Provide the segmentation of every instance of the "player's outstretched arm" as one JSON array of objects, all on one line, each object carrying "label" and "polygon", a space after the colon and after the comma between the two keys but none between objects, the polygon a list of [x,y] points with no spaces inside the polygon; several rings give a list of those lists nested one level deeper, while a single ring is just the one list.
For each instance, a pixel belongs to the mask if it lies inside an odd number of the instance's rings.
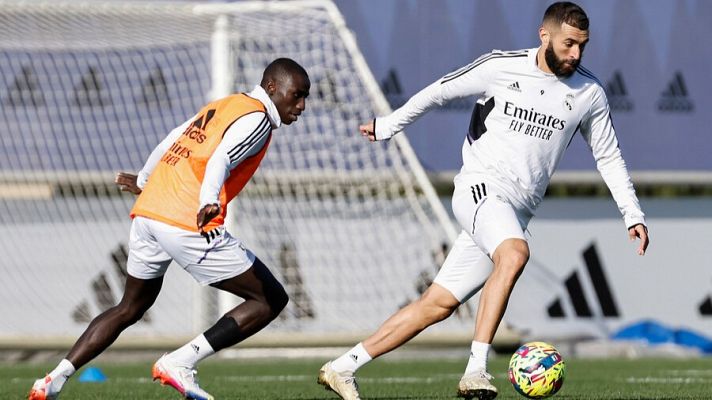
[{"label": "player's outstretched arm", "polygon": [[641,239],[640,245],[637,251],[637,254],[644,255],[647,248],[649,244],[649,240],[648,231],[646,226],[642,224],[637,224],[629,228],[629,237],[632,242],[637,238]]},{"label": "player's outstretched arm", "polygon": [[115,182],[121,191],[126,191],[138,195],[143,191],[137,184],[138,175],[126,172],[118,172],[115,178]]},{"label": "player's outstretched arm", "polygon": [[359,126],[359,130],[362,136],[366,137],[370,141],[374,142],[376,139],[374,127],[374,120],[372,120],[367,123]]}]

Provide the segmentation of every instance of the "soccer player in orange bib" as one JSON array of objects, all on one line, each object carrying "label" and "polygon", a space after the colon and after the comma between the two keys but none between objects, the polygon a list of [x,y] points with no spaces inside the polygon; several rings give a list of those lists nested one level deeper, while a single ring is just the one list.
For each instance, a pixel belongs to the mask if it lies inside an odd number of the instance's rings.
[{"label": "soccer player in orange bib", "polygon": [[202,285],[209,285],[241,297],[245,301],[226,313],[210,328],[182,347],[161,357],[153,366],[153,379],[172,386],[188,399],[214,399],[211,395],[198,386],[195,367],[198,362],[220,350],[238,343],[262,329],[278,315],[288,302],[288,296],[282,286],[263,263],[223,226],[227,205],[242,189],[257,169],[269,145],[273,130],[296,121],[305,108],[311,80],[304,68],[291,59],[278,58],[266,67],[261,83],[248,93],[235,94],[209,103],[192,118],[173,130],[154,150],[138,175],[123,172],[117,173],[116,182],[122,190],[139,195],[130,215],[133,219],[130,234],[125,291],[120,303],[96,317],[56,368],[45,377],[35,382],[29,396],[30,400],[56,399],[68,378],[77,370],[101,353],[114,342],[121,332],[139,320],[155,301],[160,291],[164,275],[171,261],[175,261]]}]

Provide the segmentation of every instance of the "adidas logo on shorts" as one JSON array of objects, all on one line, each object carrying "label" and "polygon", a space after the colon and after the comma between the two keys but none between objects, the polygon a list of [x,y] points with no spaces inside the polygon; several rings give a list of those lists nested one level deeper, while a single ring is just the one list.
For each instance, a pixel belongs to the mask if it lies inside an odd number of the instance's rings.
[{"label": "adidas logo on shorts", "polygon": [[473,186],[471,186],[473,197],[475,204],[478,204],[481,200],[487,196],[486,188],[484,183],[480,183],[480,184]]}]

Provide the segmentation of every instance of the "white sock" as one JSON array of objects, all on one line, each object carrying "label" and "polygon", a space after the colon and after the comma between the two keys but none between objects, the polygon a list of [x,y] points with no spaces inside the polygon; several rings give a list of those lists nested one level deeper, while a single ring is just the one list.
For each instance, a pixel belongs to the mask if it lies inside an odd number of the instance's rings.
[{"label": "white sock", "polygon": [[353,374],[361,367],[373,359],[372,358],[365,349],[361,342],[350,350],[332,362],[331,365],[334,370],[341,373],[347,372]]},{"label": "white sock", "polygon": [[58,365],[55,369],[48,374],[53,382],[53,387],[60,390],[69,377],[71,377],[76,371],[76,370],[72,363],[66,359],[63,359]]},{"label": "white sock", "polygon": [[207,357],[215,353],[212,347],[208,342],[203,334],[201,334],[185,345],[167,355],[172,361],[180,366],[182,366],[193,369],[197,363]]},{"label": "white sock", "polygon": [[488,355],[491,345],[487,343],[473,341],[471,347],[470,355],[467,366],[466,365],[465,375],[469,374],[478,370],[487,371],[487,361]]},{"label": "white sock", "polygon": [[68,359],[63,359],[58,365],[55,369],[48,374],[52,379],[54,379],[60,376],[63,376],[65,380],[73,375],[76,371],[76,370],[72,363]]}]

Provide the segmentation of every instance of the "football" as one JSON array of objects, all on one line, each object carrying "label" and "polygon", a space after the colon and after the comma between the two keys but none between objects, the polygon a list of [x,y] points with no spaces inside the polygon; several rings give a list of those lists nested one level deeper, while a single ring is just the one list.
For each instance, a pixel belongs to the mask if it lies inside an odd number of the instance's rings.
[{"label": "football", "polygon": [[508,371],[508,376],[515,390],[527,398],[539,399],[548,397],[558,392],[563,384],[565,373],[565,364],[560,354],[554,346],[543,342],[530,342],[519,347],[510,360]]}]

